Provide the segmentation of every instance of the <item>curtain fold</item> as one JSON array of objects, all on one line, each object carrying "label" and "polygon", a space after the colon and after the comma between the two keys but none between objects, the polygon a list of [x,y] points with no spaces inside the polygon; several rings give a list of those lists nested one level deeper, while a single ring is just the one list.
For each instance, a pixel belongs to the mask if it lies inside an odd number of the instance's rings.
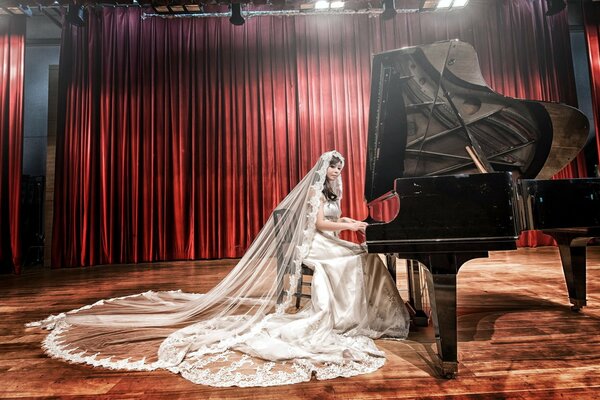
[{"label": "curtain fold", "polygon": [[594,163],[600,165],[599,158],[600,160],[600,4],[596,3],[586,2],[581,5],[583,5],[584,25],[585,36],[587,44],[588,54],[588,62],[590,73],[590,83],[592,94],[592,101],[594,117],[594,123],[597,154],[599,159],[596,159]]},{"label": "curtain fold", "polygon": [[548,19],[544,15],[544,1],[476,2],[463,10],[447,13],[399,14],[390,22],[366,15],[348,16],[253,17],[240,27],[233,26],[227,19],[142,19],[138,8],[104,8],[89,16],[86,28],[64,26],[60,71],[60,84],[63,118],[59,119],[52,263],[53,267],[184,259],[241,257],[277,202],[298,182],[322,152],[335,148],[346,156],[344,214],[365,219],[367,212],[363,199],[370,82],[371,55],[376,52],[454,38],[472,43],[478,52],[484,76],[494,90],[513,97],[575,103],[573,76],[570,63],[561,62],[571,56],[566,13]]},{"label": "curtain fold", "polygon": [[25,34],[25,18],[18,16],[0,16],[0,272],[9,272],[20,273],[22,244],[20,233],[20,218],[23,130],[23,86],[24,64]]}]

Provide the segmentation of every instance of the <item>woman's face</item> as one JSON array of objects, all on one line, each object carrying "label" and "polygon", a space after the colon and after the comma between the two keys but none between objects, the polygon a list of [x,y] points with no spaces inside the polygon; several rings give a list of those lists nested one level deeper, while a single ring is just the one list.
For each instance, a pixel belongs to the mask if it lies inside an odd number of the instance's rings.
[{"label": "woman's face", "polygon": [[334,164],[329,166],[327,170],[327,177],[328,181],[334,181],[341,173],[343,166],[344,165],[340,162],[336,164]]}]

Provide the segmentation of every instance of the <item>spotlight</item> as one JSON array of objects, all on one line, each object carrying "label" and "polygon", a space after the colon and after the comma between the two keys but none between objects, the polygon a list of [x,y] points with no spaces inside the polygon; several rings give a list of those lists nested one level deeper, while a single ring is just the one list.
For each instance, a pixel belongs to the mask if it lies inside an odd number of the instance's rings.
[{"label": "spotlight", "polygon": [[75,26],[79,26],[80,27],[85,25],[86,21],[86,15],[84,7],[81,5],[77,5],[73,3],[69,3],[68,10],[66,16],[66,21]]},{"label": "spotlight", "polygon": [[152,7],[154,10],[155,11],[160,14],[167,14],[171,12],[169,9],[169,7],[165,5],[153,5]]},{"label": "spotlight", "polygon": [[22,13],[28,16],[32,16],[33,13],[32,12],[31,8],[27,5],[19,4],[18,6]]},{"label": "spotlight", "polygon": [[185,7],[188,13],[202,13],[204,12],[203,5],[201,4],[186,4]]},{"label": "spotlight", "polygon": [[559,13],[560,12],[566,8],[566,3],[562,0],[546,0],[547,4],[547,11],[545,15],[548,16],[552,16]]},{"label": "spotlight", "polygon": [[395,4],[395,0],[383,0],[383,11],[381,15],[381,19],[386,20],[394,18],[396,14]]},{"label": "spotlight", "polygon": [[232,3],[231,6],[231,16],[228,20],[234,25],[239,26],[244,25],[245,21],[241,14],[241,4],[239,3]]},{"label": "spotlight", "polygon": [[468,4],[469,0],[421,0],[419,11],[446,11],[452,9],[463,8]]},{"label": "spotlight", "polygon": [[329,1],[324,0],[320,0],[315,2],[314,7],[315,9],[322,10],[328,9],[330,6]]}]

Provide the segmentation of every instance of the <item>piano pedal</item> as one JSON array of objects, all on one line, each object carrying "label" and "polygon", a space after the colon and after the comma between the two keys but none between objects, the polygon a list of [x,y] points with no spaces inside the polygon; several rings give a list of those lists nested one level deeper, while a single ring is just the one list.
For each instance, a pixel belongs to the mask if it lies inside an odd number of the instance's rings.
[{"label": "piano pedal", "polygon": [[423,327],[427,327],[429,324],[429,316],[426,314],[421,310],[420,309],[414,317],[414,322],[416,326]]},{"label": "piano pedal", "polygon": [[429,324],[429,316],[422,310],[417,310],[413,307],[411,303],[405,301],[405,305],[409,313],[410,317],[411,325],[418,327],[427,327]]}]

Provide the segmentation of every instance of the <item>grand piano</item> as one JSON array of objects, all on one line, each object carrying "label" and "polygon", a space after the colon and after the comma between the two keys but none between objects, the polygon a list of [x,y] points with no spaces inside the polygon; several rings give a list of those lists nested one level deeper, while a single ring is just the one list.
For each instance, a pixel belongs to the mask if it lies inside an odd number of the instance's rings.
[{"label": "grand piano", "polygon": [[388,267],[395,278],[395,257],[408,260],[409,300],[416,317],[423,319],[423,311],[417,301],[423,295],[412,276],[420,271],[417,262],[427,270],[427,291],[442,376],[451,378],[458,372],[456,281],[460,267],[469,260],[487,257],[490,250],[514,250],[520,231],[538,229],[554,237],[558,245],[570,301],[575,312],[586,305],[586,246],[600,235],[600,180],[595,178],[551,180],[552,176],[574,159],[586,142],[589,126],[587,118],[577,109],[562,104],[514,99],[492,92],[481,75],[476,53],[471,45],[457,40],[428,45],[399,49],[375,55],[373,59],[365,196],[370,210],[369,226],[366,231],[366,244],[369,252],[388,254]]}]

